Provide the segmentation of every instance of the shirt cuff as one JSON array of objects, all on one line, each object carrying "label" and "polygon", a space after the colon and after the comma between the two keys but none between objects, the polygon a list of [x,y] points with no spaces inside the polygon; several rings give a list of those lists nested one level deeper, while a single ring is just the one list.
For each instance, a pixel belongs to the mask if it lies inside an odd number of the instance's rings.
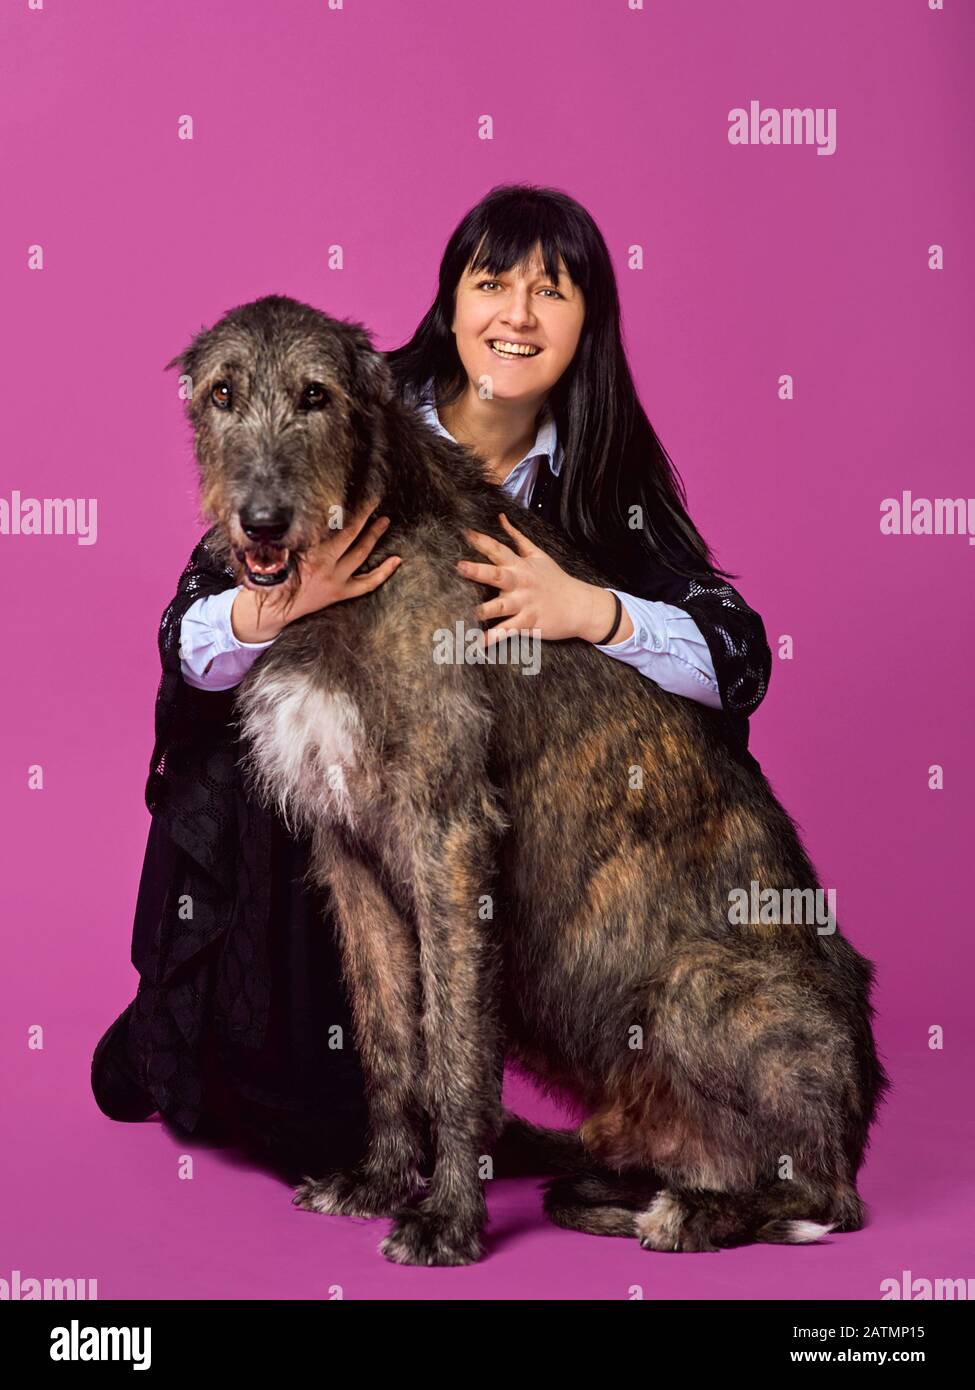
[{"label": "shirt cuff", "polygon": [[200,689],[223,691],[239,684],[262,651],[274,643],[275,637],[261,643],[246,643],[237,638],[232,629],[231,610],[241,585],[197,600],[188,608],[182,619],[180,642],[181,672],[187,683]]},{"label": "shirt cuff", "polygon": [[640,600],[621,591],[610,589],[609,591],[617,596],[631,620],[633,631],[628,637],[612,644],[593,644],[599,650],[618,656],[646,651],[662,651],[666,649],[669,638],[664,610],[671,606],[657,601]]},{"label": "shirt cuff", "polygon": [[231,611],[237,595],[245,587],[241,585],[208,597],[202,601],[206,607],[203,615],[210,625],[219,641],[221,650],[226,651],[244,649],[261,650],[271,645],[275,637],[263,642],[253,643],[245,642],[237,638],[232,629]]},{"label": "shirt cuff", "polygon": [[636,668],[645,677],[653,680],[663,688],[714,708],[722,708],[721,696],[709,648],[694,620],[685,610],[662,601],[646,600],[612,588],[633,622],[633,631],[629,637],[613,644],[593,644],[599,650]]}]

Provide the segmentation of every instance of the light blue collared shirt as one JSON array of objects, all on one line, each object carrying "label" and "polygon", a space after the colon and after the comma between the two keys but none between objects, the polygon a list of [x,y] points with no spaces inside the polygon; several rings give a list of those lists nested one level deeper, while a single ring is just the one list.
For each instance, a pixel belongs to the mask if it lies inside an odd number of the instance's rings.
[{"label": "light blue collared shirt", "polygon": [[[634,625],[631,636],[611,645],[596,643],[597,649],[636,668],[645,677],[672,692],[719,709],[722,701],[708,646],[692,617],[680,608],[661,601],[651,601],[614,589]],[[187,610],[181,622],[181,671],[187,683],[201,689],[226,690],[239,684],[261,652],[274,642],[243,643],[234,635],[229,614],[241,586],[196,600]],[[548,404],[540,412],[535,440],[525,457],[516,464],[501,486],[514,500],[527,506],[542,459],[557,477],[564,462],[564,451],[558,440],[556,424]],[[430,427],[450,439],[454,439],[440,422],[433,402],[431,380],[422,395],[416,410]]]},{"label": "light blue collared shirt", "polygon": [[[633,634],[613,645],[593,644],[601,651],[635,667],[643,675],[670,691],[720,709],[721,697],[709,648],[693,618],[682,609],[662,601],[651,601],[611,588],[619,597],[633,624]],[[541,461],[558,477],[564,462],[564,451],[558,440],[554,417],[547,403],[539,416],[535,441],[525,456],[511,471],[501,485],[515,500],[527,507]],[[423,419],[435,430],[449,439],[454,439],[441,423],[434,406],[431,380],[423,392],[417,407]]]}]

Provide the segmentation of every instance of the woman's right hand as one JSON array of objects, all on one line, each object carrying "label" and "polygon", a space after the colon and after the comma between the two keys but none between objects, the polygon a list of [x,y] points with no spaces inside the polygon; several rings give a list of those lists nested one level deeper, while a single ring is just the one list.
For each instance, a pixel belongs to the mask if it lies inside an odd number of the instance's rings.
[{"label": "woman's right hand", "polygon": [[380,499],[371,496],[362,508],[348,517],[345,525],[305,552],[299,569],[300,583],[295,591],[289,585],[258,591],[244,588],[238,593],[231,610],[231,627],[238,640],[245,643],[261,643],[276,637],[285,626],[296,618],[374,590],[389,577],[401,562],[401,556],[390,556],[368,574],[354,576],[354,572],[362,565],[388,526],[390,518],[380,515],[367,526],[366,522]]}]

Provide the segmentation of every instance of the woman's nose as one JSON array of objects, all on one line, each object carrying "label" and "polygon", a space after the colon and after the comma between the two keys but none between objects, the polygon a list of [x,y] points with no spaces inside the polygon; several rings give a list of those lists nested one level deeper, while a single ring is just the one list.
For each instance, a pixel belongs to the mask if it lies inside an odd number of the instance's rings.
[{"label": "woman's nose", "polygon": [[533,317],[530,306],[527,300],[523,302],[514,302],[508,306],[501,320],[503,324],[520,331],[527,329],[533,322]]}]

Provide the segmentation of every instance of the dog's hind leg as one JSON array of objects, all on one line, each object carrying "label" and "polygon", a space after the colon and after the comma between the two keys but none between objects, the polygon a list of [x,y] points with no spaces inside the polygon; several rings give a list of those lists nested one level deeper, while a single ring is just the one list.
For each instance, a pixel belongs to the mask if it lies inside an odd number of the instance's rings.
[{"label": "dog's hind leg", "polygon": [[709,1251],[751,1243],[803,1244],[817,1241],[831,1232],[858,1230],[864,1223],[864,1205],[855,1190],[847,1185],[812,1182],[788,1183],[774,1180],[747,1192],[720,1192],[683,1189],[673,1183],[661,1192],[635,1220],[635,1231],[643,1248],[661,1251]]},{"label": "dog's hind leg", "polygon": [[[701,941],[672,956],[655,992],[650,1030],[653,1072],[666,1077],[669,1109],[665,1122],[628,1138],[667,1180],[666,1187],[636,1220],[642,1246],[657,1250],[710,1250],[753,1242],[806,1243],[834,1230],[856,1230],[863,1222],[863,1208],[854,1185],[863,1150],[866,1120],[873,1110],[874,1059],[864,1047],[863,1000],[841,989],[823,962],[800,956],[788,946],[765,947],[739,939],[731,942]],[[632,1085],[641,1064],[636,1062],[627,1083]]]},{"label": "dog's hind leg", "polygon": [[364,1216],[390,1215],[422,1188],[423,1134],[422,1098],[418,1093],[421,1072],[418,1021],[418,956],[415,935],[390,899],[374,869],[345,846],[320,831],[312,853],[317,877],[331,889],[346,979],[350,990],[355,1031],[367,1088],[369,1108],[369,1143],[360,1168],[315,1179],[306,1176],[292,1199],[294,1205],[317,1212]]}]

